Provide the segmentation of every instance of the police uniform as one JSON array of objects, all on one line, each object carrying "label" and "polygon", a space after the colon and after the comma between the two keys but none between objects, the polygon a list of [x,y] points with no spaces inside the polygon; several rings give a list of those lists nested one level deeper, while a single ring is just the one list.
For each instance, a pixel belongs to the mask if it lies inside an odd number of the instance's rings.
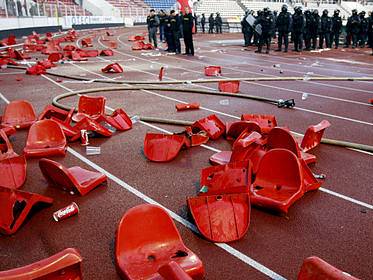
[{"label": "police uniform", "polygon": [[360,19],[360,26],[359,39],[359,43],[360,47],[364,47],[367,40],[368,23],[368,19],[366,18],[365,17],[365,11],[363,11],[359,13]]},{"label": "police uniform", "polygon": [[295,10],[295,13],[293,15],[293,19],[292,17],[293,23],[292,30],[294,34],[294,50],[292,51],[296,51],[301,52],[303,47],[303,41],[304,21],[304,17],[302,13],[302,11],[300,7],[297,7],[293,10]]},{"label": "police uniform", "polygon": [[212,13],[209,18],[209,29],[208,33],[210,34],[214,33],[214,25],[215,21]]},{"label": "police uniform", "polygon": [[371,13],[370,17],[368,19],[368,43],[370,48],[372,48],[372,56],[373,54],[373,13]]},{"label": "police uniform", "polygon": [[320,31],[319,44],[319,48],[322,49],[323,47],[324,39],[325,41],[326,48],[331,48],[331,44],[330,37],[332,25],[332,21],[330,17],[328,17],[328,11],[324,9],[323,14],[320,20],[321,26]]},{"label": "police uniform", "polygon": [[157,48],[157,39],[156,35],[157,33],[157,29],[159,25],[159,19],[156,15],[150,16],[150,14],[147,18],[147,22],[149,37],[149,42],[152,43],[153,43],[154,47]]},{"label": "police uniform", "polygon": [[270,49],[271,37],[273,18],[268,8],[265,8],[261,16],[256,19],[255,25],[261,25],[261,31],[262,31],[260,35],[259,42],[258,50],[255,52],[261,53],[263,45],[265,44],[266,46],[266,53],[269,53]]},{"label": "police uniform", "polygon": [[275,51],[281,51],[282,49],[282,43],[284,40],[285,52],[289,51],[288,50],[288,43],[289,45],[288,39],[291,26],[291,16],[289,12],[287,10],[287,6],[283,5],[281,11],[277,17],[276,22],[276,27],[278,31],[278,49]]},{"label": "police uniform", "polygon": [[171,26],[171,18],[170,16],[166,16],[163,18],[164,24],[164,33],[168,48],[167,51],[170,52],[175,52],[175,48],[174,43],[173,34]]},{"label": "police uniform", "polygon": [[222,19],[219,13],[217,13],[216,16],[215,20],[216,26],[216,33],[222,33]]},{"label": "police uniform", "polygon": [[205,14],[202,14],[201,21],[200,20],[202,31],[204,34],[205,32],[205,25],[206,21]]},{"label": "police uniform", "polygon": [[178,15],[171,15],[170,18],[171,28],[173,37],[172,35],[172,37],[174,41],[174,48],[176,53],[179,54],[181,53],[180,36],[180,19]]},{"label": "police uniform", "polygon": [[357,46],[358,41],[358,37],[360,30],[360,18],[357,13],[357,10],[353,10],[352,13],[352,14],[348,19],[348,21],[346,27],[347,33],[350,38],[346,40],[346,47],[349,47],[349,45],[352,38],[352,48],[358,47]]},{"label": "police uniform", "polygon": [[184,14],[182,19],[183,21],[183,31],[185,47],[185,54],[190,55],[194,55],[193,37],[192,33],[193,29],[193,16],[190,12],[189,14]]},{"label": "police uniform", "polygon": [[335,47],[337,50],[339,46],[339,37],[341,32],[342,24],[342,20],[340,16],[339,15],[339,10],[335,10],[332,19],[332,26],[331,41],[335,40],[334,41]]},{"label": "police uniform", "polygon": [[305,49],[306,51],[310,51],[311,49],[311,42],[312,36],[311,37],[312,24],[314,24],[313,17],[313,16],[310,10],[306,10],[304,13],[305,18],[304,31],[304,37]]}]

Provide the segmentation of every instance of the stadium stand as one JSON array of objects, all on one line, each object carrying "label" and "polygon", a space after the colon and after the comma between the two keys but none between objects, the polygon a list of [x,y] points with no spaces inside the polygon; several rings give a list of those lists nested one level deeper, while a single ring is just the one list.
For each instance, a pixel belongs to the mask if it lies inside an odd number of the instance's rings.
[{"label": "stadium stand", "polygon": [[109,3],[120,10],[121,14],[121,16],[125,17],[128,16],[141,15],[145,15],[147,14],[149,10],[149,6],[141,0],[107,0],[105,1]]},{"label": "stadium stand", "polygon": [[199,15],[203,13],[207,16],[211,14],[209,13],[214,13],[219,12],[220,14],[223,18],[227,18],[240,17],[244,15],[244,13],[243,9],[239,6],[237,2],[233,0],[212,0],[210,1],[200,1],[198,6],[197,4],[196,9],[196,13]]},{"label": "stadium stand", "polygon": [[151,7],[157,9],[169,10],[172,9],[176,2],[176,0],[161,0],[163,1],[155,0],[145,0],[143,1]]},{"label": "stadium stand", "polygon": [[[255,1],[245,0],[241,0],[242,4],[244,5],[247,10],[252,10],[256,11],[264,9],[266,7],[270,8],[270,10],[275,11],[280,11],[283,4],[287,4],[287,1],[273,2]],[[292,6],[288,5],[288,11],[292,13],[294,11]]]}]

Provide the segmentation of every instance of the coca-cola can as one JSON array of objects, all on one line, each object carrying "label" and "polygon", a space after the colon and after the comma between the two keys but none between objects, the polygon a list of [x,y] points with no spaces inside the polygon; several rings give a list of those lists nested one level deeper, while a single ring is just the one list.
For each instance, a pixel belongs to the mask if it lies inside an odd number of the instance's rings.
[{"label": "coca-cola can", "polygon": [[53,213],[53,217],[55,221],[60,221],[75,215],[79,213],[79,209],[78,205],[74,202],[71,203],[71,204]]},{"label": "coca-cola can", "polygon": [[89,145],[89,141],[88,134],[87,130],[83,130],[85,129],[81,130],[81,145],[85,146]]}]

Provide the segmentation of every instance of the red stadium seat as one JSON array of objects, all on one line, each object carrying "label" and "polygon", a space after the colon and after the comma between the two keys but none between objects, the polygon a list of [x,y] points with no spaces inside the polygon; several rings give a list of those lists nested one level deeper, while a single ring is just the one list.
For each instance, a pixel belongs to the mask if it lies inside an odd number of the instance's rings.
[{"label": "red stadium seat", "polygon": [[18,129],[29,128],[36,120],[36,115],[34,110],[32,104],[27,101],[23,100],[16,100],[18,101],[13,101],[8,104],[4,110],[4,114],[2,118],[2,125],[7,126],[13,126]]},{"label": "red stadium seat", "polygon": [[23,267],[21,267],[5,271],[0,271],[0,280],[23,280],[27,279],[58,280],[81,280],[82,278],[81,267],[82,257],[76,249],[72,248],[68,248],[54,255],[47,258]]},{"label": "red stadium seat", "polygon": [[101,69],[102,72],[107,73],[123,73],[123,69],[120,64],[116,63],[111,63],[113,64],[110,64]]},{"label": "red stadium seat", "polygon": [[219,81],[218,86],[219,91],[222,92],[234,93],[238,93],[239,91],[240,82],[238,81]]},{"label": "red stadium seat", "polygon": [[303,178],[300,164],[298,159],[295,154],[288,150],[284,149],[274,149],[265,153],[259,163],[258,171],[255,180],[250,188],[252,204],[258,206],[276,211],[287,213],[290,206],[297,200],[302,197],[304,193],[303,182]]},{"label": "red stadium seat", "polygon": [[84,117],[88,117],[94,120],[98,119],[100,116],[105,114],[105,108],[106,98],[102,96],[93,96],[81,95],[79,98],[78,109],[78,113],[77,113],[72,117],[73,121],[78,122],[84,118]]},{"label": "red stadium seat", "polygon": [[197,121],[192,125],[192,129],[194,133],[196,133],[201,130],[206,132],[210,139],[215,140],[216,140],[222,135],[225,133],[225,126],[223,122],[215,115],[211,115],[207,117]]},{"label": "red stadium seat", "polygon": [[[148,204],[143,204],[132,208],[125,213],[120,222],[117,229],[115,244],[115,260],[117,269],[122,278],[131,280],[140,279],[162,279],[158,272],[159,269],[165,265],[170,265],[170,261],[175,261],[192,279],[203,279],[204,275],[204,269],[201,260],[190,250],[185,246],[177,229],[173,221],[166,211],[159,206]],[[165,273],[163,268],[160,273]],[[180,278],[171,278],[175,280]]]},{"label": "red stadium seat", "polygon": [[185,135],[170,135],[151,133],[147,133],[145,137],[144,144],[144,153],[147,158],[152,161],[161,162],[165,162],[173,160],[178,154],[184,145],[187,145],[187,139]]},{"label": "red stadium seat", "polygon": [[187,104],[181,103],[177,104],[176,103],[175,107],[177,111],[194,110],[196,110],[200,108],[200,104],[198,103],[189,103]]},{"label": "red stadium seat", "polygon": [[35,122],[30,128],[27,139],[26,146],[24,149],[24,154],[28,157],[44,157],[58,155],[64,156],[66,152],[67,145],[66,138],[61,128],[58,123],[52,120],[45,119],[40,121]]},{"label": "red stadium seat", "polygon": [[275,116],[273,115],[266,115],[248,114],[245,114],[241,115],[241,120],[257,122],[261,128],[262,133],[267,133],[273,128],[277,126],[277,122]]},{"label": "red stadium seat", "polygon": [[205,76],[216,76],[221,75],[222,71],[221,66],[206,66],[204,69]]},{"label": "red stadium seat", "polygon": [[304,136],[300,144],[300,148],[301,147],[303,152],[306,152],[312,149],[320,144],[323,135],[326,128],[328,128],[331,124],[326,120],[322,120],[319,124],[311,126],[308,127]]},{"label": "red stadium seat", "polygon": [[0,203],[2,211],[0,211],[0,233],[8,235],[14,234],[20,227],[25,221],[28,216],[34,205],[40,204],[49,205],[53,203],[53,199],[48,197],[33,193],[0,187]]},{"label": "red stadium seat", "polygon": [[39,161],[39,166],[43,175],[46,179],[50,186],[56,187],[68,192],[77,193],[83,196],[95,188],[104,183],[107,179],[106,175],[99,172],[91,171],[82,168],[78,166],[76,166],[69,168],[64,167],[63,165],[57,162],[44,158]]},{"label": "red stadium seat", "polygon": [[236,139],[245,130],[247,130],[249,134],[250,132],[255,131],[259,133],[261,133],[261,129],[259,125],[255,122],[249,121],[235,121],[237,122],[227,123],[226,126],[226,136],[228,140]]},{"label": "red stadium seat", "polygon": [[250,221],[250,198],[248,193],[241,193],[239,194],[213,195],[211,196],[200,196],[187,199],[188,206],[198,229],[205,238],[213,242],[229,242],[241,239],[248,230]]},{"label": "red stadium seat", "polygon": [[160,267],[158,270],[159,275],[160,275],[166,280],[192,280],[192,279],[182,268],[178,263],[174,261],[170,261],[170,262]]},{"label": "red stadium seat", "polygon": [[340,270],[331,265],[325,261],[315,256],[306,258],[303,263],[297,279],[300,280],[322,280],[320,279],[327,280],[359,280],[356,278],[347,273]]},{"label": "red stadium seat", "polygon": [[13,148],[4,130],[0,128],[0,137],[5,143],[5,149],[0,151],[0,186],[13,189],[17,189],[23,185],[26,179],[26,167],[27,165],[25,157],[22,155],[20,156],[14,152]]}]

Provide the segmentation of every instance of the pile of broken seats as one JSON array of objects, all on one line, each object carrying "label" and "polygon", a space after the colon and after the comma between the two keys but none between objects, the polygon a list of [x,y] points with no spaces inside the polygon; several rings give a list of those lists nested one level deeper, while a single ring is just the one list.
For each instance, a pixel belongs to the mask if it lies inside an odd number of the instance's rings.
[{"label": "pile of broken seats", "polygon": [[153,45],[150,43],[144,43],[145,37],[142,35],[133,35],[128,38],[128,41],[134,42],[132,46],[132,50],[150,50],[154,49]]}]

